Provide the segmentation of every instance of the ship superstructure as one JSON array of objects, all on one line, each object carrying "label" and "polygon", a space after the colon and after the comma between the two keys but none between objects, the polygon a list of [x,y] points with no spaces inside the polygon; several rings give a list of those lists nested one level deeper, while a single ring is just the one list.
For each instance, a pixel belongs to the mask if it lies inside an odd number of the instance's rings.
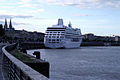
[{"label": "ship superstructure", "polygon": [[45,36],[44,41],[45,46],[49,48],[76,48],[80,47],[81,41],[82,43],[81,30],[77,28],[76,29],[72,28],[71,22],[70,24],[69,22],[68,26],[64,26],[63,21],[63,19],[58,19],[58,24],[56,25],[51,26],[53,27],[49,27],[47,28]]}]

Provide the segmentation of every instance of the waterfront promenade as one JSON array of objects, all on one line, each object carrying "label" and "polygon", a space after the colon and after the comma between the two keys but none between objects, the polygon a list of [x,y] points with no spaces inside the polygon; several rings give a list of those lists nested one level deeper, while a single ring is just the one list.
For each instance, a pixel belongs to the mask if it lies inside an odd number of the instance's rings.
[{"label": "waterfront promenade", "polygon": [[4,72],[2,68],[2,48],[4,44],[0,43],[0,80],[8,80],[7,77]]},{"label": "waterfront promenade", "polygon": [[[12,44],[5,46],[7,47],[2,48],[3,45],[7,45],[6,44],[0,43],[0,63],[1,61],[0,66],[0,80],[49,80],[45,75],[44,77],[44,73],[42,76],[42,72],[38,72],[38,71],[25,64],[21,61],[10,54],[8,51],[13,50],[14,50],[14,49],[16,46],[15,42],[14,44]],[[41,61],[41,66],[42,64],[43,63],[44,68],[40,67],[39,71],[41,69],[45,73],[46,71],[42,69],[45,69],[46,65],[45,67],[46,62],[45,61],[45,65],[43,61],[42,63]],[[49,63],[47,63],[48,65],[47,69],[48,71],[49,69]],[[49,71],[48,72],[48,73],[45,74],[49,74],[49,72]],[[27,58],[28,60],[28,57]]]}]

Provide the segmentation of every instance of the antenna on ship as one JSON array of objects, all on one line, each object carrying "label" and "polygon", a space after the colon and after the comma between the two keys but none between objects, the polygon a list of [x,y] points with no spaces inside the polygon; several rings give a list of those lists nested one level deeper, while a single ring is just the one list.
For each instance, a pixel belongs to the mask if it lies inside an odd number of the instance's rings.
[{"label": "antenna on ship", "polygon": [[70,21],[69,22],[68,27],[72,28],[72,25]]}]

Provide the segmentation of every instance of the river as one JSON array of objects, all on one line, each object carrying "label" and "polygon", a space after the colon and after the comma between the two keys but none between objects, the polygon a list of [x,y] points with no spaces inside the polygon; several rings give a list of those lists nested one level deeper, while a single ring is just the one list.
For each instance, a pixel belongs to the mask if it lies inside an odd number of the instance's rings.
[{"label": "river", "polygon": [[35,51],[40,51],[41,53],[41,58],[49,62],[50,62],[50,80],[120,80],[120,47],[81,47],[77,49],[46,49],[28,50],[27,53],[31,55]]}]

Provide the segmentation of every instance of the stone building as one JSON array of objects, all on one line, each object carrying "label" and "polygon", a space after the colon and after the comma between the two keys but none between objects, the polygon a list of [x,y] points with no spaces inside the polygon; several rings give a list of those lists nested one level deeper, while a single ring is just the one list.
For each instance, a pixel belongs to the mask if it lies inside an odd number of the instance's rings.
[{"label": "stone building", "polygon": [[86,34],[81,36],[83,37],[81,38],[91,40],[95,40],[95,38],[94,34],[90,33]]},{"label": "stone building", "polygon": [[98,41],[109,42],[113,42],[118,41],[116,42],[120,41],[120,37],[118,36],[97,36],[91,33],[83,35],[82,34],[82,38],[87,40],[88,41]]},{"label": "stone building", "polygon": [[115,40],[116,42],[120,42],[120,36],[115,36]]},{"label": "stone building", "polygon": [[7,31],[13,31],[14,29],[12,25],[11,18],[10,20],[9,27],[7,24],[7,19],[5,19],[4,30]]}]

